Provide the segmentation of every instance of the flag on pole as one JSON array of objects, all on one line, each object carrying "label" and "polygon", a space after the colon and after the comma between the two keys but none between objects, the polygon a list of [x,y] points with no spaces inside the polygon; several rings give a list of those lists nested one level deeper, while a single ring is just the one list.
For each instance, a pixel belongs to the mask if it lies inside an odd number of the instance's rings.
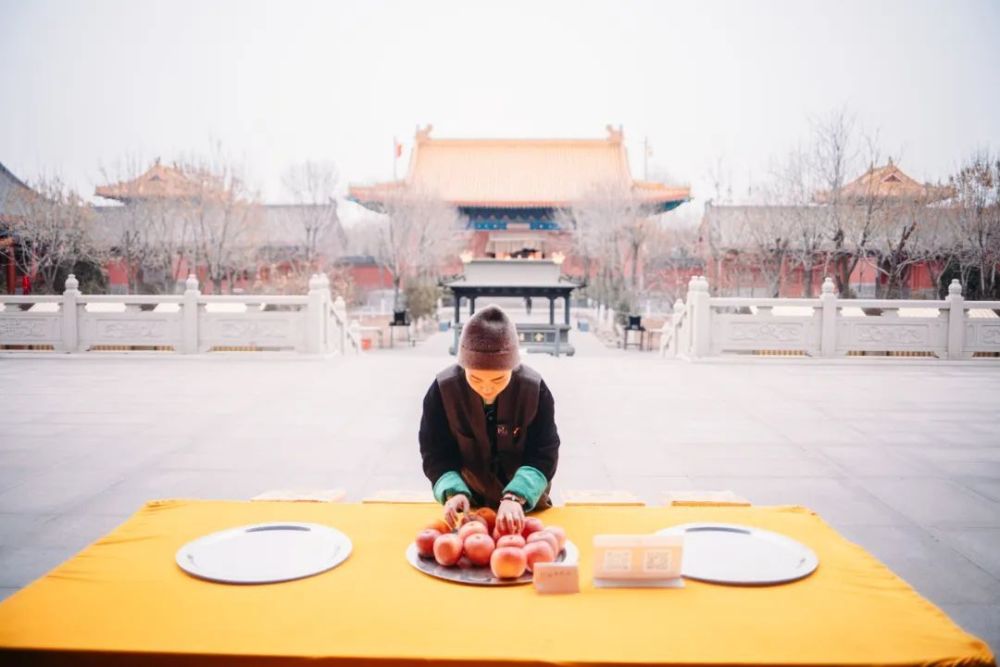
[{"label": "flag on pole", "polygon": [[396,137],[393,137],[393,180],[395,181],[397,178],[397,163],[402,154],[402,144],[398,141]]}]

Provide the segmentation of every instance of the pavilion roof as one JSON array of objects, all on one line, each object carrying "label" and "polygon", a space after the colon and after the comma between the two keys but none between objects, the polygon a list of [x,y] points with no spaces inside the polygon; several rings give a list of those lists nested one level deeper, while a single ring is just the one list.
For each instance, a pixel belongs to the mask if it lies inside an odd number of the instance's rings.
[{"label": "pavilion roof", "polygon": [[193,179],[176,166],[163,165],[158,158],[155,163],[144,173],[134,179],[97,187],[95,192],[97,196],[124,202],[128,201],[196,197],[204,193],[204,187],[197,179]]},{"label": "pavilion roof", "polygon": [[532,289],[575,289],[579,284],[561,277],[561,265],[549,260],[515,259],[506,260],[478,259],[464,264],[464,272],[462,276],[447,283],[450,288],[469,289],[525,288]]},{"label": "pavilion roof", "polygon": [[567,207],[596,185],[612,185],[628,188],[643,201],[650,204],[662,204],[687,201],[690,197],[689,188],[632,180],[622,132],[608,126],[608,137],[600,139],[439,139],[430,137],[431,126],[417,132],[406,179],[350,188],[350,198],[374,209],[394,192],[408,188],[434,193],[454,206],[484,208],[554,208]]},{"label": "pavilion roof", "polygon": [[[859,201],[871,198],[900,199],[918,201],[928,204],[950,198],[955,194],[953,188],[920,183],[906,174],[892,160],[891,159],[887,164],[879,167],[873,166],[857,179],[840,188],[838,195],[841,201]],[[817,193],[816,201],[820,203],[829,203],[833,198],[829,191]]]},{"label": "pavilion roof", "polygon": [[38,196],[31,188],[0,163],[0,223],[9,218],[15,217],[21,213],[20,207],[27,201]]}]

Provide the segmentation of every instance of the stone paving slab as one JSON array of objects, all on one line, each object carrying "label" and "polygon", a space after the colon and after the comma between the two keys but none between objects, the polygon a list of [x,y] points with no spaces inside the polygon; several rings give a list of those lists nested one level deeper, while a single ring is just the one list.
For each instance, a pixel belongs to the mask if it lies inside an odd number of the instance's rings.
[{"label": "stone paving slab", "polygon": [[[593,336],[572,332],[573,358],[530,355],[524,360],[542,373],[556,398],[556,418],[563,441],[554,497],[569,489],[626,489],[656,504],[668,490],[729,489],[757,504],[801,504],[811,507],[845,535],[870,551],[971,631],[1000,648],[1000,364],[909,361],[732,360],[691,363],[662,359],[655,354],[610,349]],[[147,499],[167,497],[247,498],[274,487],[342,487],[352,502],[381,489],[426,489],[416,439],[422,397],[436,372],[454,360],[446,352],[452,334],[444,332],[416,345],[370,352],[360,357],[319,359],[288,355],[224,355],[189,358],[153,355],[0,355],[0,386],[5,387],[0,447],[0,598],[9,595],[123,521]]]}]

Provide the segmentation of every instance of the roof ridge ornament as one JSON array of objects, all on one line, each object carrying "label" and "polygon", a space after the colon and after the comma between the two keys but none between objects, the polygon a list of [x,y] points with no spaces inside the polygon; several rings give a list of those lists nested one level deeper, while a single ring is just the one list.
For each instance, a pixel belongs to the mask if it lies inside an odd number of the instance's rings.
[{"label": "roof ridge ornament", "polygon": [[426,141],[430,139],[430,134],[433,128],[433,125],[428,123],[425,127],[421,128],[418,124],[415,134],[415,138],[417,142]]}]

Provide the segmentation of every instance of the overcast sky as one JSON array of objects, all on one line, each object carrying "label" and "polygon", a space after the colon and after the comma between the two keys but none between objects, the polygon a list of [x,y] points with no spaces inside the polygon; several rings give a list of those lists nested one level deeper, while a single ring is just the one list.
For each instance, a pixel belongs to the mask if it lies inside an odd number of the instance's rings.
[{"label": "overcast sky", "polygon": [[307,159],[335,161],[345,182],[390,179],[393,135],[411,144],[415,125],[433,123],[435,136],[602,137],[606,123],[623,124],[635,175],[641,178],[643,137],[653,146],[650,174],[690,183],[701,200],[708,196],[706,170],[721,155],[739,188],[764,171],[771,160],[808,139],[809,119],[846,106],[866,128],[879,131],[884,151],[900,157],[903,169],[922,181],[943,178],[974,148],[1000,146],[1000,2],[692,2],[394,2],[104,1],[0,0],[0,161],[25,180],[56,171],[87,195],[125,156],[169,160],[207,150],[215,138],[243,164],[267,201],[282,200],[281,174],[290,164]]}]

